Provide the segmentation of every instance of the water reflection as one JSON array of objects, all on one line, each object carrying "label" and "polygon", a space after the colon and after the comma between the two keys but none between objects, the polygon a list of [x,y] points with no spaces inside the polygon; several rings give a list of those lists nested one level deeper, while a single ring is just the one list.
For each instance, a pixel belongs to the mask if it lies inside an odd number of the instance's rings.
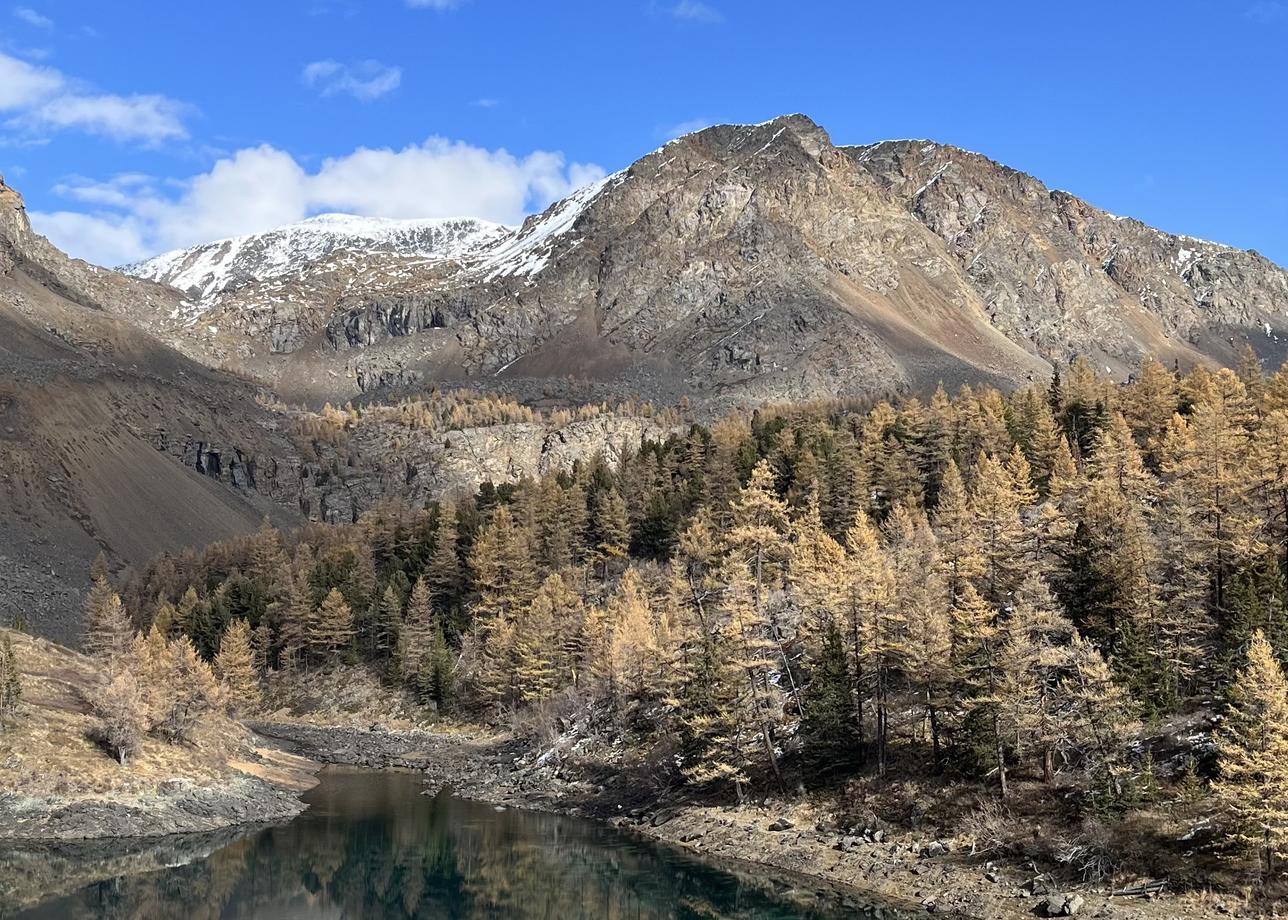
[{"label": "water reflection", "polygon": [[312,807],[294,822],[234,840],[212,854],[178,866],[101,881],[17,915],[24,918],[254,918],[530,918],[650,920],[657,918],[776,918],[896,917],[893,912],[844,906],[777,880],[735,873],[595,823],[520,811],[502,811],[447,796],[423,797],[418,775],[336,770],[308,795]]}]

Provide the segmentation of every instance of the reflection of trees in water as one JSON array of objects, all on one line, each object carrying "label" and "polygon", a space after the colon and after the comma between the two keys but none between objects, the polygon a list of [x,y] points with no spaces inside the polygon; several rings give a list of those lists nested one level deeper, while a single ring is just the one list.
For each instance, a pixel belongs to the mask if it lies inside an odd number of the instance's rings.
[{"label": "reflection of trees in water", "polygon": [[655,918],[772,918],[841,916],[784,899],[771,880],[736,876],[600,826],[554,816],[494,809],[442,796],[434,801],[420,795],[415,776],[339,773],[331,776],[309,797],[313,807],[293,823],[236,841],[202,862],[96,884],[72,897],[41,907],[33,917],[179,917],[189,920],[258,917],[307,917],[462,918],[595,918],[599,920],[651,920]]}]

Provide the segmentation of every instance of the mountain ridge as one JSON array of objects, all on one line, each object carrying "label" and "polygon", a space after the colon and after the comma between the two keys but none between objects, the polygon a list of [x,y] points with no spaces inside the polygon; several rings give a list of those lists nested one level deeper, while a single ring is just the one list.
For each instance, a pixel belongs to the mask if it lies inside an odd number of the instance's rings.
[{"label": "mountain ridge", "polygon": [[1258,254],[1161,231],[1116,216],[977,153],[922,140],[836,146],[818,124],[798,113],[755,125],[717,125],[677,138],[457,260],[418,261],[405,253],[331,254],[274,278],[253,280],[210,297],[165,336],[198,359],[238,369],[305,401],[345,399],[375,391],[451,383],[511,390],[525,399],[567,390],[560,381],[579,381],[579,392],[699,403],[715,410],[767,400],[868,394],[979,380],[1013,386],[1079,353],[1125,377],[1146,352],[1183,365],[1206,361],[1228,364],[1246,341],[1268,360],[1282,360],[1288,327],[1288,274]]}]

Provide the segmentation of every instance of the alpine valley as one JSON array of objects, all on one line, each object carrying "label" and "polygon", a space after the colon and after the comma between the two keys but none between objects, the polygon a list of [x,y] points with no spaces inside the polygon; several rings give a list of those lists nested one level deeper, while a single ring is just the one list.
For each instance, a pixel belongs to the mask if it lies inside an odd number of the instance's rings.
[{"label": "alpine valley", "polygon": [[[979,154],[923,139],[839,145],[804,114],[690,132],[512,226],[474,218],[390,219],[332,213],[107,269],[70,258],[32,229],[20,194],[0,179],[0,625],[0,709],[0,913],[64,916],[210,916],[858,916],[1133,916],[1255,916],[1283,892],[1277,861],[1288,854],[1288,589],[1288,272],[1259,255],[1122,218]],[[321,764],[425,773],[320,773]],[[309,73],[339,79],[340,63],[321,61]]]}]

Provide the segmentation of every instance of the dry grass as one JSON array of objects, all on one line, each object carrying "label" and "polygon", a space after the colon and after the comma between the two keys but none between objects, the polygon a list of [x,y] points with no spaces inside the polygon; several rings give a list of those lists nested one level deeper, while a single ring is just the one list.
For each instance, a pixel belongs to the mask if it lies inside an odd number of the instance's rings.
[{"label": "dry grass", "polygon": [[33,797],[71,799],[147,794],[165,780],[186,779],[198,785],[210,785],[230,776],[229,758],[250,751],[249,734],[242,726],[218,714],[200,724],[194,745],[172,745],[150,737],[145,739],[138,754],[124,769],[90,737],[94,721],[83,700],[100,679],[97,664],[85,656],[42,639],[8,631],[22,676],[23,698],[20,710],[0,734],[0,789]]},{"label": "dry grass", "polygon": [[373,727],[396,731],[419,730],[428,728],[434,713],[415,703],[409,694],[384,682],[367,666],[329,665],[319,669],[277,673],[272,676],[264,701],[264,719],[271,721],[293,721],[312,725],[367,729]]}]

